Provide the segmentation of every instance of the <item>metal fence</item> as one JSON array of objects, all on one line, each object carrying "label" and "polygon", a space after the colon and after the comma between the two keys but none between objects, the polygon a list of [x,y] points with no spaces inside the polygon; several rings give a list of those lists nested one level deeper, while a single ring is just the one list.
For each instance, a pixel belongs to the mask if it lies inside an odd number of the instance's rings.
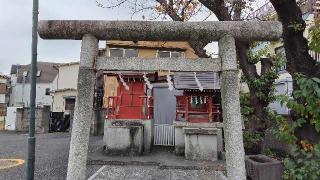
[{"label": "metal fence", "polygon": [[173,125],[167,124],[155,124],[154,127],[154,145],[170,146],[174,146],[175,144],[175,130]]}]

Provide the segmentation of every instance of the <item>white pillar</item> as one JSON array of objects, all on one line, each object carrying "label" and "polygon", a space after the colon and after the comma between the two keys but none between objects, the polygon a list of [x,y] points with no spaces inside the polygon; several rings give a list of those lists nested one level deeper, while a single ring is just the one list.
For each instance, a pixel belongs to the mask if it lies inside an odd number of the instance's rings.
[{"label": "white pillar", "polygon": [[236,53],[235,40],[232,36],[226,35],[219,40],[219,52],[222,63],[221,86],[222,105],[223,115],[224,132],[225,142],[226,160],[226,164],[228,180],[246,180],[245,163],[245,156],[243,142],[243,138],[241,116],[240,110],[239,89],[239,81],[237,63]]},{"label": "white pillar", "polygon": [[98,54],[98,42],[97,38],[89,34],[83,35],[82,42],[80,59],[80,63],[77,88],[78,92],[75,109],[71,138],[68,165],[67,180],[84,180],[86,177],[86,168],[89,138],[91,121],[93,116],[94,91],[95,79],[94,61]]}]

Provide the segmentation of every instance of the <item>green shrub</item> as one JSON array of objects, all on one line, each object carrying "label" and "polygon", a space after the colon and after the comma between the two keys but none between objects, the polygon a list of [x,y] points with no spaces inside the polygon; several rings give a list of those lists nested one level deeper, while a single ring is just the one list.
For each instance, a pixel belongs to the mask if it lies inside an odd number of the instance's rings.
[{"label": "green shrub", "polygon": [[298,139],[295,134],[296,130],[302,126],[307,123],[313,126],[318,133],[320,132],[320,79],[315,77],[313,78],[307,78],[300,76],[297,77],[297,82],[299,89],[294,92],[293,97],[281,96],[277,97],[284,106],[284,103],[287,107],[294,111],[296,115],[296,119],[293,121],[289,121],[288,119],[278,115],[273,115],[276,121],[278,126],[275,132],[277,138],[285,141],[292,145],[292,151],[289,157],[285,158],[283,162],[284,162],[285,170],[283,178],[290,180],[313,180],[320,179],[320,144],[313,144],[306,139]]}]

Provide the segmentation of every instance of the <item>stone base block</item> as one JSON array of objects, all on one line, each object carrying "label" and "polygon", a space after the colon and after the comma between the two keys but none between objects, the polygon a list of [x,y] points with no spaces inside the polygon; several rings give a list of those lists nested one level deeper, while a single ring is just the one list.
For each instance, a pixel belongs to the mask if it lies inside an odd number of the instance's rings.
[{"label": "stone base block", "polygon": [[281,180],[282,176],[283,170],[281,162],[277,160],[261,154],[257,154],[259,155],[250,155],[246,156],[245,161],[246,171],[246,175],[252,179],[257,180]]},{"label": "stone base block", "polygon": [[185,155],[186,159],[197,160],[209,160],[214,161],[218,159],[218,136],[220,129],[214,128],[183,128],[185,136]]},{"label": "stone base block", "polygon": [[105,152],[110,155],[128,155],[133,156],[138,155],[142,155],[143,151],[143,126],[136,125],[132,126],[128,125],[126,126],[115,126],[107,127],[107,130],[105,131],[104,138],[106,147]]}]

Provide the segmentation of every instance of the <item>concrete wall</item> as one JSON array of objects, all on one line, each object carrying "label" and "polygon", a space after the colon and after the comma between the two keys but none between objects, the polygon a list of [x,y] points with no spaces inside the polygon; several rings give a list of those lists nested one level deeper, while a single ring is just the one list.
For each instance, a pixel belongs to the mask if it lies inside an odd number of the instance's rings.
[{"label": "concrete wall", "polygon": [[[12,91],[10,95],[10,106],[22,106],[29,107],[30,105],[30,93],[31,87],[29,83],[24,84],[18,83],[14,86],[12,86]],[[36,88],[36,106],[41,106],[39,107],[47,106],[51,106],[52,104],[52,98],[50,95],[46,95],[46,88],[50,88],[51,91],[54,85],[51,83],[37,83]]]},{"label": "concrete wall", "polygon": [[7,130],[14,131],[16,128],[16,118],[17,108],[19,107],[8,107],[7,110],[7,114],[5,118],[6,118],[5,125],[5,130]]},{"label": "concrete wall", "polygon": [[[41,108],[36,108],[36,116],[35,123],[36,121],[35,128],[36,132],[39,133],[45,133],[49,132],[50,111],[50,110],[49,106]],[[23,132],[28,131],[29,125],[29,116],[30,108],[25,108],[17,108],[16,114],[15,129],[17,131],[21,131]]]},{"label": "concrete wall", "polygon": [[77,91],[75,90],[67,90],[65,91],[61,91],[55,92],[51,95],[53,95],[52,99],[53,98],[52,108],[52,112],[64,112],[65,110],[65,98],[68,97],[76,97],[77,95]]}]

